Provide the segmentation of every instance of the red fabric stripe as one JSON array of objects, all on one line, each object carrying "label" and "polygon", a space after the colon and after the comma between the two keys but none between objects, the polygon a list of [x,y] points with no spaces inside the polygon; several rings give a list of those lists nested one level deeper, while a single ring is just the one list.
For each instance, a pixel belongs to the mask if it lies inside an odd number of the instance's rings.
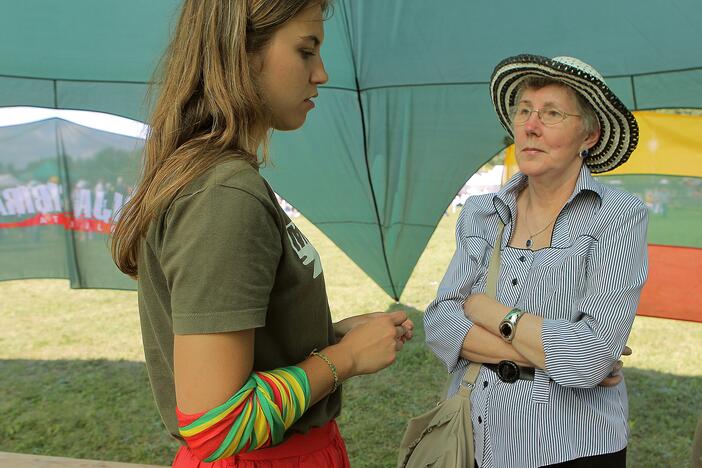
[{"label": "red fabric stripe", "polygon": [[656,245],[649,245],[649,274],[648,279],[644,287],[638,311],[639,315],[665,318],[698,322],[702,322],[702,310],[699,306],[698,296],[692,292],[702,291],[702,249]]},{"label": "red fabric stripe", "polygon": [[273,394],[273,400],[277,407],[282,410],[282,398],[279,391],[274,378],[270,378],[268,375],[259,374],[259,377],[263,380],[269,385],[272,390]]},{"label": "red fabric stripe", "polygon": [[179,427],[183,427],[190,424],[206,413],[206,411],[190,414],[183,413],[177,406],[176,408],[176,413]]},{"label": "red fabric stripe", "polygon": [[0,223],[0,229],[21,228],[46,225],[63,225],[64,229],[85,232],[111,233],[112,224],[95,219],[89,218],[75,218],[72,214],[66,213],[51,213],[41,214],[16,222],[12,222]]}]

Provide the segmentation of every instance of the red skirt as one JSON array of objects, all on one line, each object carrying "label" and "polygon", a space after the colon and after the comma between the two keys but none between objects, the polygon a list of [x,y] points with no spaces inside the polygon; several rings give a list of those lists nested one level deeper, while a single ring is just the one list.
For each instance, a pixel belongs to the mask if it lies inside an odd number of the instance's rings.
[{"label": "red skirt", "polygon": [[172,466],[176,468],[278,468],[321,468],[351,468],[345,445],[335,421],[333,420],[323,426],[312,429],[304,434],[294,434],[282,443],[276,446],[245,453],[238,454],[225,459],[210,463],[201,461],[195,457],[187,446],[181,446],[175,457]]}]

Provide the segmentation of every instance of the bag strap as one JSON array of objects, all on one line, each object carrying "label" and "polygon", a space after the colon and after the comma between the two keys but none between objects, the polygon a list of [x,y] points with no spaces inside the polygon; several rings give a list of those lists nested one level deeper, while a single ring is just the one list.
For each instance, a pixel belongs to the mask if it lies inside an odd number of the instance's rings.
[{"label": "bag strap", "polygon": [[[496,240],[493,249],[489,264],[487,281],[485,294],[495,299],[496,295],[497,281],[499,274],[502,237],[505,225],[501,220],[498,220],[498,231]],[[459,386],[459,393],[467,397],[474,386],[481,366],[481,363],[475,363],[471,362]]]},{"label": "bag strap", "polygon": [[474,386],[482,364],[478,363],[470,362],[470,363],[464,375],[462,380],[459,385],[458,394],[464,397],[468,397]]},{"label": "bag strap", "polygon": [[499,274],[500,264],[501,246],[504,228],[505,226],[501,220],[498,220],[498,231],[497,236],[490,260],[485,294],[494,299],[496,298],[497,286],[497,282]]}]

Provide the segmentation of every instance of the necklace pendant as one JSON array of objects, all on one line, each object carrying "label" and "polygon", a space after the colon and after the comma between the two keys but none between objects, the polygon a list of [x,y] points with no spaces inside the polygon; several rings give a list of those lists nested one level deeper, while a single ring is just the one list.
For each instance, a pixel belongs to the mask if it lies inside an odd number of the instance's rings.
[{"label": "necklace pendant", "polygon": [[526,247],[529,247],[527,248],[531,247],[532,243],[532,242],[531,238],[527,240],[526,243]]}]

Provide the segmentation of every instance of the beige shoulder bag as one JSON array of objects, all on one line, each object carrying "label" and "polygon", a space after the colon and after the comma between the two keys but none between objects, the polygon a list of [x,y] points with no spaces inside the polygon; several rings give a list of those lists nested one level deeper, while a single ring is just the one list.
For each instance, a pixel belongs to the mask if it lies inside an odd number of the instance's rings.
[{"label": "beige shoulder bag", "polygon": [[[400,451],[397,468],[423,468],[427,467],[440,468],[472,467],[474,463],[474,448],[471,413],[470,395],[481,366],[479,363],[470,363],[460,384],[458,393],[452,397],[441,402],[432,410],[410,420],[400,445]],[[486,289],[486,294],[494,298],[496,294],[496,288],[500,262],[500,250],[504,225],[499,221],[498,233],[490,261]]]}]

